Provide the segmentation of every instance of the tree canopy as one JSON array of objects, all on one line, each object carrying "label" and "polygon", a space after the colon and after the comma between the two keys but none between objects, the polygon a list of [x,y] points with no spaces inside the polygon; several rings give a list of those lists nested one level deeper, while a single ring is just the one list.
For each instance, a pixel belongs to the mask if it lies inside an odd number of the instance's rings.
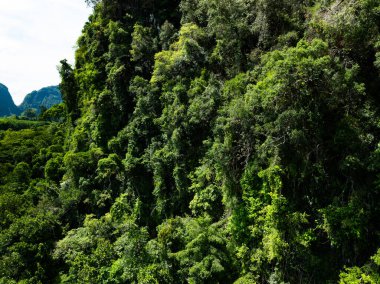
[{"label": "tree canopy", "polygon": [[94,9],[77,42],[74,66],[62,59],[59,69],[63,103],[43,112],[39,118],[46,122],[24,124],[0,123],[0,283],[343,283],[380,283],[380,113],[380,2],[376,0],[319,1],[271,0],[212,0],[142,1],[98,0],[85,2]]}]

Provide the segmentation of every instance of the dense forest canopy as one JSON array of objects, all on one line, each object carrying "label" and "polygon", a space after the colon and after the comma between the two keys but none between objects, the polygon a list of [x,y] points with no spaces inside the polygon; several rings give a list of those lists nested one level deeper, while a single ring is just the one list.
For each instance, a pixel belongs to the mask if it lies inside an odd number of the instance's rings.
[{"label": "dense forest canopy", "polygon": [[380,283],[380,97],[380,2],[376,0],[180,0],[172,1],[86,0],[94,10],[78,39],[75,66],[62,59],[59,69],[64,104],[54,107],[41,117],[46,123],[0,128],[0,283],[347,283]]}]

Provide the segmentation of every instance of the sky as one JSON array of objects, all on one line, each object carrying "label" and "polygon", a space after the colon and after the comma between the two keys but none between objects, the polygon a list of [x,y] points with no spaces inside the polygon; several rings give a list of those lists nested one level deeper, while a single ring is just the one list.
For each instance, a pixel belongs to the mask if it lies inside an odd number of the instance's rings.
[{"label": "sky", "polygon": [[47,86],[58,85],[60,80],[57,68],[60,60],[67,59],[70,63],[74,63],[74,53],[76,42],[91,11],[83,0],[0,0],[0,83],[7,86],[17,106],[21,103],[26,94]]}]

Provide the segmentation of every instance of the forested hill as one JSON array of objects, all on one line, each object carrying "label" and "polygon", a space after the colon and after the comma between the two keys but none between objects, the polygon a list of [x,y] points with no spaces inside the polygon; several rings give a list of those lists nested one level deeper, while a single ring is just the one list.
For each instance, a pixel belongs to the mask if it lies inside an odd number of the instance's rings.
[{"label": "forested hill", "polygon": [[60,104],[62,101],[61,94],[59,89],[58,86],[48,86],[50,87],[45,87],[37,91],[34,91],[26,95],[23,101],[19,107],[19,108],[21,112],[26,110],[30,108],[35,109],[39,112],[41,107],[48,109],[57,104]]},{"label": "forested hill", "polygon": [[12,97],[8,90],[6,86],[0,83],[0,117],[10,116],[15,115],[19,115],[24,116],[26,111],[30,111],[34,112],[34,115],[39,114],[41,110],[41,106],[45,110],[50,108],[55,105],[62,103],[61,93],[58,86],[53,86],[45,87],[37,91],[34,91],[26,95],[22,103],[18,107],[14,103]]},{"label": "forested hill", "polygon": [[380,97],[380,2],[376,0],[191,0],[163,1],[87,0],[94,9],[78,40],[73,67],[63,59],[59,68],[64,104],[52,110],[51,115],[67,116],[64,123],[56,122],[28,129],[0,132],[0,283],[351,283],[380,283]]},{"label": "forested hill", "polygon": [[15,115],[19,114],[19,111],[17,107],[14,103],[12,98],[6,86],[0,83],[0,117],[5,116],[7,116],[15,114]]}]

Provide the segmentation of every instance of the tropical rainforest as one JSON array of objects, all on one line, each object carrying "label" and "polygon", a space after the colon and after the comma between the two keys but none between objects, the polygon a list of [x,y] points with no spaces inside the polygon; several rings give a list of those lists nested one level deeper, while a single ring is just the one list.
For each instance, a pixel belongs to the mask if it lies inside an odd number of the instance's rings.
[{"label": "tropical rainforest", "polygon": [[63,102],[41,114],[40,122],[0,124],[0,283],[283,283],[380,283],[380,0],[86,0],[93,10],[78,39],[73,66],[63,59],[59,66]]}]

